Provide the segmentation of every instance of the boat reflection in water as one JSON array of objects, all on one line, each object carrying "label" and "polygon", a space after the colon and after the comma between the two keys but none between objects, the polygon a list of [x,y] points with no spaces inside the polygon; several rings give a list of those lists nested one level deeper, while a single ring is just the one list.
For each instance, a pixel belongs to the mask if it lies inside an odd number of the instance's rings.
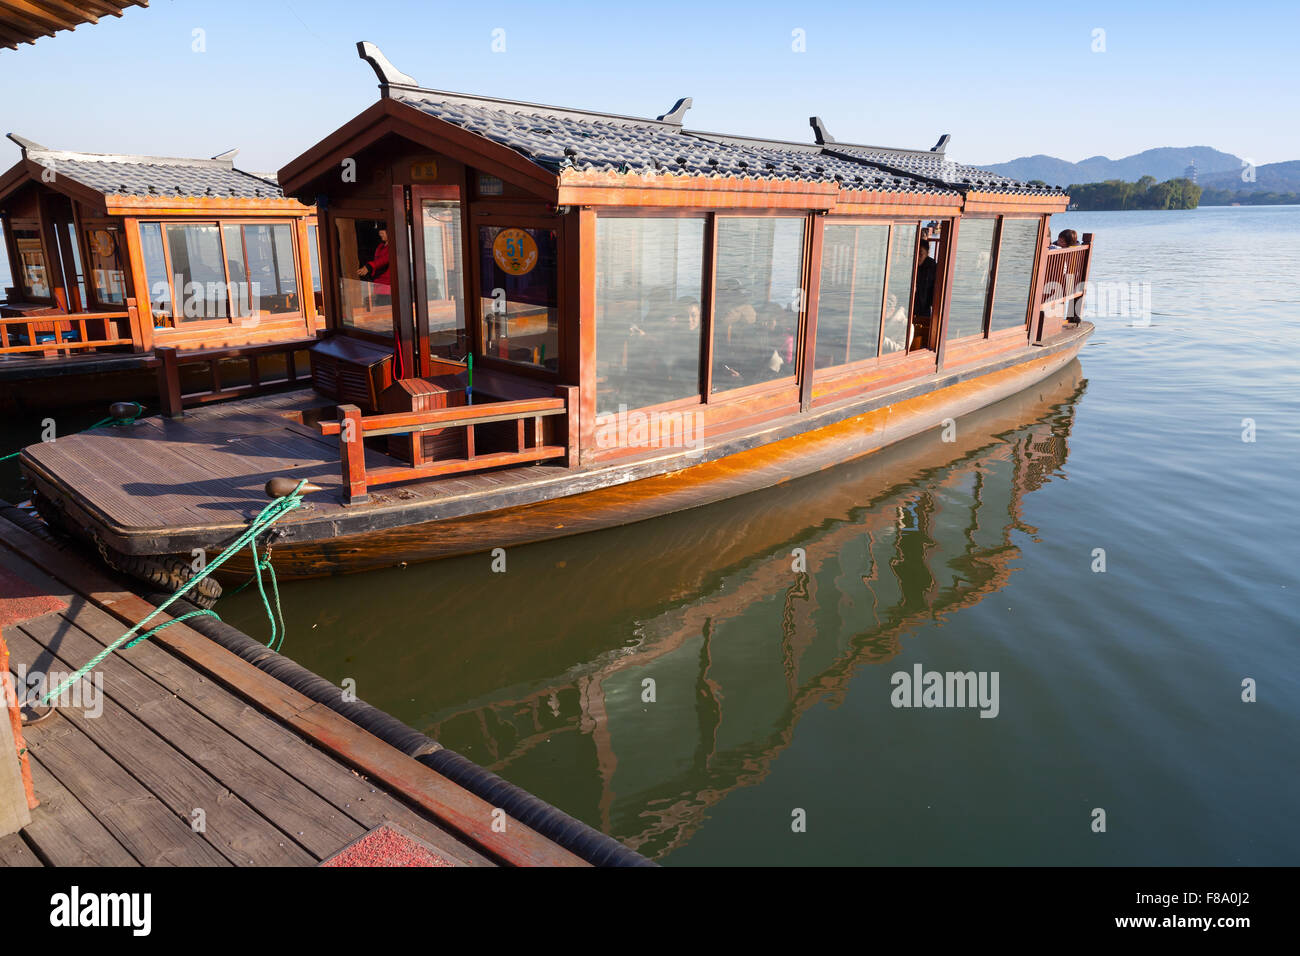
[{"label": "boat reflection in water", "polygon": [[[819,702],[837,703],[857,669],[891,660],[909,630],[977,603],[1005,586],[1022,554],[1012,535],[1036,533],[1021,519],[1023,497],[1061,473],[1082,379],[1077,361],[1036,386],[958,421],[951,444],[935,430],[874,455],[764,492],[679,515],[511,551],[509,574],[487,574],[484,556],[378,576],[389,595],[365,601],[368,613],[349,638],[331,614],[318,632],[327,643],[288,651],[324,674],[365,674],[361,694],[444,743],[654,858],[687,842],[713,805],[738,788],[761,782],[807,710]],[[401,647],[347,646],[377,627],[369,608],[401,608],[381,626],[404,637]],[[408,606],[413,588],[425,602],[419,618]],[[302,605],[325,599],[315,586],[299,601]],[[650,678],[656,700],[646,703]]]}]

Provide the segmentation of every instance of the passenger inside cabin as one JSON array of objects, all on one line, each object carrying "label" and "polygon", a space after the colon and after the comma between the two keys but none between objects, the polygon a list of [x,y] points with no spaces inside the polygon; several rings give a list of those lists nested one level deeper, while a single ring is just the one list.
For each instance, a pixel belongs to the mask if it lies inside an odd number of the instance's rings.
[{"label": "passenger inside cabin", "polygon": [[[887,296],[885,330],[903,330],[905,337],[910,332],[911,326],[907,319],[905,306],[899,303],[898,296],[892,292]],[[887,333],[883,335],[886,352],[896,352],[905,350],[906,341],[900,342]]]},{"label": "passenger inside cabin", "polygon": [[362,279],[373,284],[376,305],[391,305],[391,283],[389,271],[389,258],[388,235],[386,228],[378,229],[379,241],[371,261],[360,268],[357,273]]},{"label": "passenger inside cabin", "polygon": [[1079,245],[1079,242],[1076,231],[1071,229],[1065,229],[1060,232],[1057,239],[1049,248],[1053,249],[1073,247]]},{"label": "passenger inside cabin", "polygon": [[913,328],[911,349],[925,348],[929,340],[929,333],[936,269],[936,262],[930,255],[930,243],[928,238],[923,238],[920,247],[920,260],[917,268],[913,315]]},{"label": "passenger inside cabin", "polygon": [[773,379],[793,374],[796,322],[794,314],[778,303],[768,302],[761,309],[759,347],[754,372],[755,380]]}]

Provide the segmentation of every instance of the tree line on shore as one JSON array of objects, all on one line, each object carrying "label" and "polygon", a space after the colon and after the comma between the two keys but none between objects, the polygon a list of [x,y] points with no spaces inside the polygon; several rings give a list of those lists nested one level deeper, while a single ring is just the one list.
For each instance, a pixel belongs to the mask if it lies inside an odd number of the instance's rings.
[{"label": "tree line on shore", "polygon": [[1071,208],[1083,211],[1112,210],[1135,210],[1195,209],[1201,201],[1203,188],[1186,178],[1177,178],[1161,182],[1148,175],[1135,182],[1108,180],[1103,182],[1071,185],[1067,189],[1071,202]]},{"label": "tree line on shore", "polygon": [[[1148,175],[1135,182],[1109,180],[1102,182],[1070,185],[1067,190],[1071,201],[1070,208],[1082,211],[1194,209],[1201,205],[1261,205],[1300,204],[1300,193],[1267,191],[1263,192],[1236,191],[1222,188],[1202,187],[1186,178],[1177,178],[1161,182]],[[1032,185],[1048,185],[1040,180],[1032,180]]]}]

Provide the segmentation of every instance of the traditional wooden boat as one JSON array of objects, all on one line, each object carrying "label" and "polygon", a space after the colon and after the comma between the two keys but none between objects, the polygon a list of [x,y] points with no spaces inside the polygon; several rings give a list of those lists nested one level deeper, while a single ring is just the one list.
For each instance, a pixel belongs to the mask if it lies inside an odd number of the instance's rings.
[{"label": "traditional wooden boat", "polygon": [[[177,349],[182,365],[203,363],[238,378],[241,385],[263,373],[281,374],[288,354],[307,348],[323,325],[314,209],[284,195],[273,177],[235,169],[233,150],[208,160],[89,153],[50,149],[10,133],[22,152],[22,160],[0,177],[0,213],[13,283],[0,303],[0,408],[44,414],[65,405],[111,396],[126,398],[154,392],[158,349]],[[243,358],[250,368],[234,367],[236,358]]]},{"label": "traditional wooden boat", "polygon": [[1059,190],[1017,182],[946,159],[947,136],[928,151],[839,144],[814,117],[815,143],[795,143],[690,131],[682,125],[689,99],[654,120],[422,89],[367,43],[358,46],[380,79],[380,100],[279,171],[285,193],[318,208],[328,334],[311,351],[311,387],[184,410],[211,395],[185,394],[173,369],[162,374],[164,416],[30,446],[19,459],[43,515],[118,556],[182,555],[226,545],[265,503],[262,486],[275,475],[308,480],[322,489],[276,527],[275,565],[283,575],[307,576],[366,569],[566,535],[691,508],[821,470],[929,429],[941,441],[961,415],[1018,392],[1069,363],[1093,328],[1078,317],[1092,246],[1050,249],[1049,218],[1069,201]]}]

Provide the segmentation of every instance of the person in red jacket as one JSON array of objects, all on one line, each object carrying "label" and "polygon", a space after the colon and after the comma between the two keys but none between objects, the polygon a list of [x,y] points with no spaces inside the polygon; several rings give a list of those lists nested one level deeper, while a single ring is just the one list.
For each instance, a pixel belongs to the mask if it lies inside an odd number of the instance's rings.
[{"label": "person in red jacket", "polygon": [[372,283],[378,304],[388,304],[391,300],[391,284],[389,272],[389,257],[388,234],[386,228],[378,229],[379,243],[375,250],[372,260],[358,270],[358,276]]}]

